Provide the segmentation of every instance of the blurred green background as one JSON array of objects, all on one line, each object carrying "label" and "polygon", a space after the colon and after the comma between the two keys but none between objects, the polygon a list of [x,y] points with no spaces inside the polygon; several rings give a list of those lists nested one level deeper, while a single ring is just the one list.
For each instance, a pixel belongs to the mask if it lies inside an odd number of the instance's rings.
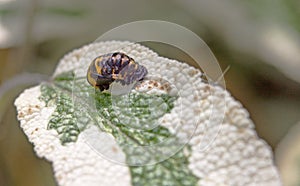
[{"label": "blurred green background", "polygon": [[[66,52],[91,42],[110,29],[129,22],[148,19],[169,21],[184,26],[199,35],[209,46],[218,60],[223,70],[230,66],[229,70],[225,75],[227,89],[247,108],[255,124],[258,135],[270,144],[276,154],[276,163],[279,167],[285,185],[300,185],[300,153],[299,130],[290,135],[289,129],[300,121],[300,0],[254,0],[250,1],[234,0],[203,0],[187,1],[177,0],[169,1],[125,0],[121,1],[39,0],[0,0],[0,138],[0,186],[20,185],[24,186],[45,185],[55,185],[50,164],[44,160],[38,159],[35,155],[32,147],[21,130],[16,119],[16,113],[13,102],[17,95],[25,88],[40,80],[39,75],[33,80],[25,73],[36,73],[50,76],[53,72],[58,61]],[[164,56],[189,62],[191,59],[171,49],[157,45],[150,45],[153,50]],[[292,159],[298,160],[296,164]],[[295,175],[290,174],[291,169]],[[278,143],[281,147],[277,150]]]}]

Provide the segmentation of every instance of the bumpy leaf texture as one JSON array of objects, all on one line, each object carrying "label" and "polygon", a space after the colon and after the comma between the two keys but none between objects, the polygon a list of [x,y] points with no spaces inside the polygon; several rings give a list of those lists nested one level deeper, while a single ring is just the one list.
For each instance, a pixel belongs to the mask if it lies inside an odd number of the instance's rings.
[{"label": "bumpy leaf texture", "polygon": [[[53,105],[57,106],[51,117],[48,124],[48,129],[55,129],[59,135],[62,144],[64,145],[70,142],[76,142],[78,135],[85,129],[88,124],[96,124],[100,129],[113,135],[119,145],[126,154],[126,163],[130,165],[130,169],[133,185],[176,185],[180,186],[185,185],[189,186],[197,183],[199,178],[192,174],[188,167],[188,158],[186,155],[190,148],[188,145],[183,144],[164,127],[158,125],[157,120],[166,113],[169,113],[174,106],[173,103],[178,97],[165,94],[159,95],[154,95],[139,93],[133,93],[116,96],[100,91],[83,83],[81,78],[76,79],[72,71],[56,75],[51,83],[41,85],[41,94],[40,99],[45,101],[46,105]],[[75,95],[78,104],[74,104],[73,100]],[[147,125],[147,130],[141,129]],[[161,159],[167,155],[168,159]],[[91,105],[85,104],[93,101]]]}]

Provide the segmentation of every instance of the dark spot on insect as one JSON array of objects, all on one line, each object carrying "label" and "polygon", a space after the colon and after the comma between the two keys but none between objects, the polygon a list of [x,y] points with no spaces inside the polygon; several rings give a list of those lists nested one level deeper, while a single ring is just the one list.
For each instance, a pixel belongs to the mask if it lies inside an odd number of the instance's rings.
[{"label": "dark spot on insect", "polygon": [[88,69],[87,74],[87,80],[92,86],[97,87],[101,91],[109,89],[110,84],[115,81],[119,82],[123,85],[128,85],[137,81],[140,81],[147,75],[148,71],[144,66],[140,65],[136,62],[130,57],[123,53],[119,52],[112,53],[106,54],[99,56],[93,60]]}]

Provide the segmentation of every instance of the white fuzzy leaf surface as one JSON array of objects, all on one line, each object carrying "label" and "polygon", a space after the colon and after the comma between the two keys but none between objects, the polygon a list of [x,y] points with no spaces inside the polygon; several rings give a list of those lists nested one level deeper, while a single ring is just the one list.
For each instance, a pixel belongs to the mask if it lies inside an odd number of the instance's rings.
[{"label": "white fuzzy leaf surface", "polygon": [[[149,49],[140,45],[127,42],[110,41],[91,44],[78,49],[66,55],[59,63],[53,76],[63,72],[74,70],[77,76],[86,76],[86,70],[93,59],[102,54],[119,51],[124,52],[148,69],[148,76],[154,76],[167,80],[172,86],[169,94],[178,94],[179,98],[175,101],[173,110],[159,119],[160,124],[165,127],[181,140],[188,143],[191,147],[191,153],[189,157],[189,168],[196,177],[200,178],[198,185],[268,185],[272,186],[281,185],[277,170],[274,165],[272,152],[269,146],[261,139],[257,135],[247,112],[238,101],[234,100],[228,92],[221,87],[207,84],[201,80],[201,72],[187,64],[161,57]],[[60,142],[56,131],[47,129],[48,120],[56,107],[46,107],[44,102],[39,99],[40,93],[40,85],[26,90],[17,98],[15,102],[21,127],[34,147],[35,151],[39,157],[44,158],[53,163],[54,174],[59,185],[131,185],[131,175],[128,167],[108,160],[99,154],[86,143],[82,133],[87,133],[91,134],[98,129],[93,126],[88,127],[85,131],[81,133],[76,141],[63,146]],[[105,148],[120,159],[125,159],[124,153],[111,136],[111,141]],[[153,92],[153,87],[149,87],[149,93]]]}]

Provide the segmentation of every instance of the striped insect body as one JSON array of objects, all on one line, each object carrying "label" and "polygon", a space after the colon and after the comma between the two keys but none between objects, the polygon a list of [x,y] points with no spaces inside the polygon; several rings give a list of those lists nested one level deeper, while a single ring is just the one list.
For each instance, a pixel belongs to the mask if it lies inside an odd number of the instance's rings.
[{"label": "striped insect body", "polygon": [[110,84],[115,81],[119,82],[123,85],[128,85],[141,80],[148,74],[147,70],[144,66],[140,65],[136,62],[132,58],[125,54],[120,52],[106,54],[99,56],[92,61],[88,69],[87,74],[87,80],[89,84],[97,88],[101,91],[109,89]]}]

